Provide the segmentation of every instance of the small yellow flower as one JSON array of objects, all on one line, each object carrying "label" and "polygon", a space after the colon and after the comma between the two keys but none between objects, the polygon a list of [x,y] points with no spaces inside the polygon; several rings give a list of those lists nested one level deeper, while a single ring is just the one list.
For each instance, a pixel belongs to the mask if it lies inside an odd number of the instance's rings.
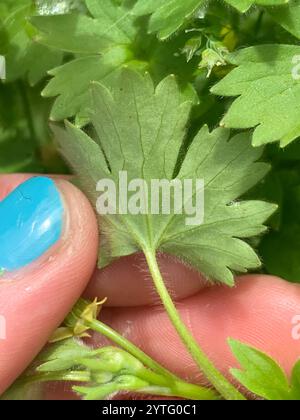
[{"label": "small yellow flower", "polygon": [[82,338],[91,337],[88,333],[89,327],[86,326],[86,322],[89,322],[96,319],[101,311],[102,305],[106,302],[107,298],[106,298],[99,302],[96,297],[93,302],[89,302],[85,300],[80,299],[74,307],[71,312],[66,318],[62,326],[55,331],[49,341],[51,343],[53,343],[74,337],[78,338]]}]

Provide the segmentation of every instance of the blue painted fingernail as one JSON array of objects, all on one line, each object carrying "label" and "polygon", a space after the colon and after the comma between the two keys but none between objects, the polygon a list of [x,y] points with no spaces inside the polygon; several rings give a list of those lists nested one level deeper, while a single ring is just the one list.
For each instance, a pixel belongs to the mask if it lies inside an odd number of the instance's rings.
[{"label": "blue painted fingernail", "polygon": [[37,259],[59,240],[62,233],[64,211],[61,196],[54,182],[50,179],[46,177],[35,177],[28,180],[19,186],[8,196],[0,203],[0,271],[12,271],[24,267]]}]

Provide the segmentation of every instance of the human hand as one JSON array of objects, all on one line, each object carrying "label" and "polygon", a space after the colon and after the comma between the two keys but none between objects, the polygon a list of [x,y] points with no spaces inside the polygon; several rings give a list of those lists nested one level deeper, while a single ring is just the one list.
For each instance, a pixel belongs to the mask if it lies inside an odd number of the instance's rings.
[{"label": "human hand", "polygon": [[[151,283],[143,257],[139,255],[123,258],[101,271],[95,269],[98,249],[98,234],[96,218],[89,203],[82,193],[66,180],[55,177],[53,183],[47,178],[39,178],[41,183],[29,182],[0,204],[0,267],[8,269],[0,279],[0,319],[6,323],[6,338],[0,337],[0,395],[14,381],[35,357],[82,293],[87,297],[107,297],[108,301],[101,313],[101,319],[135,343],[156,360],[184,378],[197,382],[201,381],[198,370],[182,345],[159,302]],[[201,345],[220,370],[227,374],[229,367],[237,365],[226,342],[228,337],[235,338],[261,349],[276,359],[288,373],[299,357],[300,341],[292,337],[292,319],[300,313],[300,286],[291,284],[272,276],[250,275],[240,277],[235,288],[216,286],[211,287],[196,273],[170,257],[161,256],[160,263],[171,293],[185,322]],[[28,179],[29,175],[2,175],[0,179],[0,200],[5,198],[20,184]],[[54,392],[50,390],[44,398],[70,398],[58,388]],[[108,342],[96,335],[93,344],[102,345]],[[15,221],[15,230],[10,224],[10,218]]]}]

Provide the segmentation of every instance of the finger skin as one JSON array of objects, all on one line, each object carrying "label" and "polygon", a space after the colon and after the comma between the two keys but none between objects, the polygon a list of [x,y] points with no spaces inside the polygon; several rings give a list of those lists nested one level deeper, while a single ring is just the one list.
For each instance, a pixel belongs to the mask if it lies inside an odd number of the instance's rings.
[{"label": "finger skin", "polygon": [[[0,313],[6,322],[6,340],[0,340],[0,394],[8,387],[19,374],[23,371],[44,345],[53,331],[62,321],[86,286],[95,267],[97,255],[98,241],[96,218],[90,205],[81,192],[65,180],[57,180],[56,184],[61,194],[65,209],[64,232],[60,240],[38,260],[26,267],[13,273],[5,274],[0,278]],[[13,175],[15,176],[0,177],[0,194],[2,198],[28,177],[22,175]]]},{"label": "finger skin", "polygon": [[[85,293],[86,298],[103,297],[107,297],[107,306],[114,307],[130,307],[150,305],[159,305],[160,301],[155,290],[146,262],[145,258],[141,253],[121,258],[109,266],[101,270],[97,269],[94,274]],[[211,286],[199,273],[184,265],[173,257],[161,254],[158,258],[163,276],[167,286],[173,299],[182,299],[194,295],[205,287]]]}]

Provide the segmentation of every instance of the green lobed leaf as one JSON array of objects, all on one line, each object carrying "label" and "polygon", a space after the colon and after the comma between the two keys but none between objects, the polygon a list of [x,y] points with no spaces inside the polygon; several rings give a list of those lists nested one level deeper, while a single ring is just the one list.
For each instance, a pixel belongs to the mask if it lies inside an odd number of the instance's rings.
[{"label": "green lobed leaf", "polygon": [[242,369],[231,369],[231,374],[244,386],[250,391],[258,396],[268,400],[287,400],[296,399],[300,400],[299,373],[299,361],[296,366],[293,374],[292,385],[290,384],[286,375],[282,369],[272,358],[260,351],[254,348],[235,340],[230,339],[229,342],[231,349],[240,364]]},{"label": "green lobed leaf", "polygon": [[300,136],[300,124],[299,120],[300,106],[300,77],[298,77],[298,69],[299,65],[296,59],[300,54],[300,47],[291,45],[258,45],[260,46],[246,48],[229,55],[228,62],[236,67],[228,75],[211,89],[212,93],[222,96],[238,96],[223,119],[221,125],[231,128],[255,128],[252,141],[254,146],[259,146],[270,142],[279,141],[281,146],[285,146]]},{"label": "green lobed leaf", "polygon": [[[186,214],[144,214],[109,215],[100,217],[102,239],[99,265],[104,266],[120,256],[129,255],[140,250],[149,249],[175,255],[209,277],[233,285],[233,271],[243,272],[260,265],[259,259],[249,245],[240,239],[258,235],[265,230],[263,223],[277,207],[266,202],[252,201],[236,202],[237,198],[261,179],[269,169],[267,164],[256,162],[260,157],[262,150],[252,148],[247,134],[240,134],[229,140],[229,130],[220,128],[210,133],[204,126],[193,141],[179,169],[176,179],[205,179],[205,221],[202,225],[190,226],[186,224]],[[95,205],[99,195],[96,190],[98,180],[105,178],[111,179],[118,185],[119,171],[127,171],[129,181],[138,178],[150,183],[152,179],[173,179],[182,143],[185,136],[191,104],[184,101],[173,76],[163,80],[155,90],[149,76],[144,77],[126,69],[110,91],[97,83],[92,87],[93,99],[91,118],[97,135],[94,141],[80,130],[69,124],[65,130],[53,127],[62,153],[78,175],[79,183]],[[144,199],[150,209],[150,197],[146,193]],[[193,194],[197,190],[194,184]]]}]

